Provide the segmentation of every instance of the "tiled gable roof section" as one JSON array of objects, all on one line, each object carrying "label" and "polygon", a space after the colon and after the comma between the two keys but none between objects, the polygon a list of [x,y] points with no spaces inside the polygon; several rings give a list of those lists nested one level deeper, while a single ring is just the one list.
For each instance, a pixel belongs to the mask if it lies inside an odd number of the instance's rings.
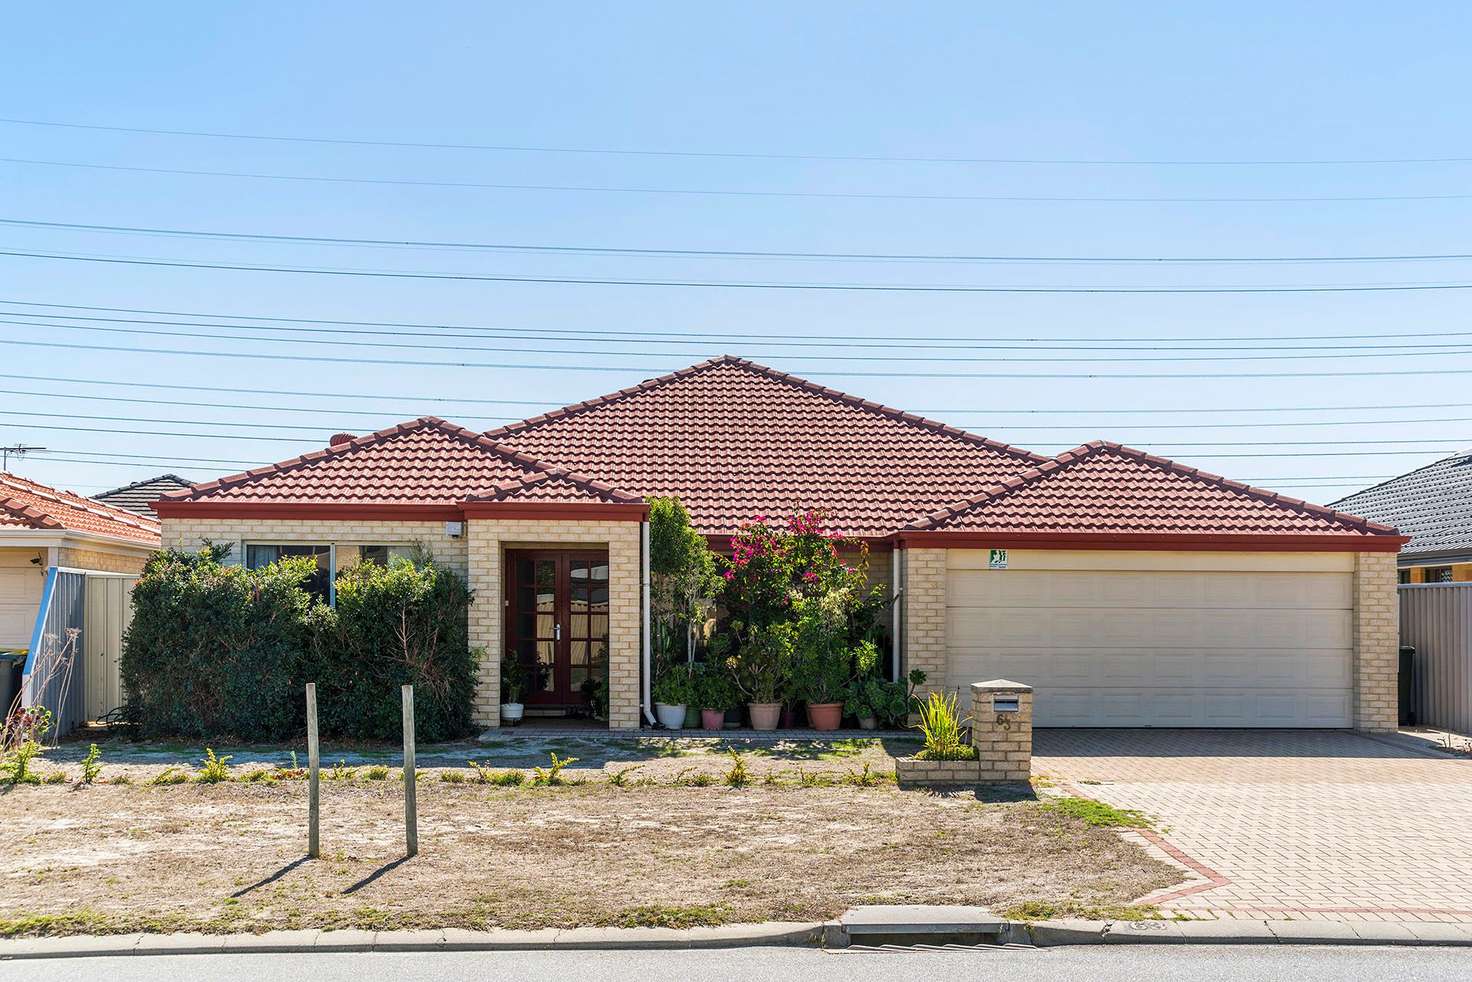
[{"label": "tiled gable roof section", "polygon": [[1391,527],[1214,475],[1118,444],[1096,440],[1002,482],[969,499],[958,501],[913,524],[907,531],[1150,534],[1295,535],[1397,535]]},{"label": "tiled gable roof section", "polygon": [[0,527],[51,530],[67,530],[113,536],[155,545],[160,541],[160,525],[155,519],[138,515],[82,496],[73,492],[50,487],[9,473],[0,473]]},{"label": "tiled gable roof section", "polygon": [[759,514],[775,515],[806,507],[825,508],[834,527],[852,535],[885,536],[916,518],[1049,458],[812,383],[740,358],[724,356],[619,391],[488,432],[487,437],[552,465],[595,476],[628,492],[644,496],[678,494],[701,532],[725,535]]},{"label": "tiled gable roof section", "polygon": [[1413,540],[1402,551],[1407,554],[1472,551],[1472,450],[1443,459],[1334,502],[1335,506],[1393,525]]},{"label": "tiled gable roof section", "polygon": [[162,497],[165,502],[191,501],[353,505],[453,505],[472,497],[502,498],[543,483],[556,474],[561,500],[600,502],[628,500],[630,496],[566,472],[553,472],[530,457],[497,444],[478,433],[427,415],[279,463],[204,483]]},{"label": "tiled gable roof section", "polygon": [[91,496],[93,500],[137,514],[152,518],[150,504],[166,493],[190,487],[194,482],[174,474],[164,474]]}]

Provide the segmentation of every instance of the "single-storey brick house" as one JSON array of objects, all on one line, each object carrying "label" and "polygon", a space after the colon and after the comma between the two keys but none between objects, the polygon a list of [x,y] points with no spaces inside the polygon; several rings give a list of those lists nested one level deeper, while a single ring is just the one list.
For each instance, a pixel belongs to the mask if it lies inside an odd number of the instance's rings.
[{"label": "single-storey brick house", "polygon": [[1053,458],[1039,455],[727,356],[483,434],[427,416],[365,436],[340,435],[325,450],[167,495],[157,503],[166,547],[195,548],[207,540],[235,544],[242,561],[258,564],[288,553],[318,555],[328,590],[333,569],[421,544],[466,576],[475,592],[471,636],[489,652],[481,671],[478,720],[496,726],[500,651],[536,653],[554,666],[543,706],[570,705],[596,654],[609,657],[611,727],[636,727],[649,711],[646,497],[677,494],[717,548],[744,520],[811,507],[824,509],[837,529],[868,541],[872,573],[896,592],[893,672],[924,668],[933,686],[959,687],[976,680],[1006,676],[1035,685],[1038,725],[1305,726],[1392,729],[1396,724],[1396,553],[1405,539],[1389,527],[1234,482],[1115,444],[1092,443]]}]

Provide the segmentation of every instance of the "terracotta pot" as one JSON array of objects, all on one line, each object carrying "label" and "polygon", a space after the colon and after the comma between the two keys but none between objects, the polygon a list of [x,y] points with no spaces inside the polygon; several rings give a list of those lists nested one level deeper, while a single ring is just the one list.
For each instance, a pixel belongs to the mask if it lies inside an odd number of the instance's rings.
[{"label": "terracotta pot", "polygon": [[813,729],[821,731],[830,731],[837,730],[841,722],[843,703],[828,703],[816,704],[808,703],[807,708],[808,722]]},{"label": "terracotta pot", "polygon": [[718,709],[702,709],[700,713],[701,719],[701,724],[705,730],[719,730],[724,726],[725,718],[725,711]]},{"label": "terracotta pot", "polygon": [[748,703],[748,711],[750,715],[752,728],[761,731],[769,731],[777,729],[782,713],[781,703]]}]

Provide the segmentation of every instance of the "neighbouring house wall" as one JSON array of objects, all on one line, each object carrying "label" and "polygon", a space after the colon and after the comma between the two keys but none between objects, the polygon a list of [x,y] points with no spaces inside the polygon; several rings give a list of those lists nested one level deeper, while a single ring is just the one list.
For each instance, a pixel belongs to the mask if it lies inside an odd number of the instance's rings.
[{"label": "neighbouring house wall", "polygon": [[[444,521],[396,521],[233,519],[224,518],[198,519],[164,518],[163,523],[163,548],[195,551],[203,547],[205,540],[233,546],[231,561],[243,562],[246,543],[314,543],[346,546],[423,544],[438,563],[464,576],[468,576],[467,535],[453,538],[446,533]],[[340,557],[339,568],[356,563],[359,558],[355,549]]]},{"label": "neighbouring house wall", "polygon": [[[1438,565],[1450,565],[1452,570],[1452,582],[1472,582],[1472,563],[1436,564]],[[1425,575],[1427,567],[1413,566],[1406,568],[1409,575],[1409,582],[1413,584],[1421,584],[1429,582]]]},{"label": "neighbouring house wall", "polygon": [[927,674],[927,684],[916,691],[923,700],[930,691],[943,689],[946,681],[948,664],[947,637],[947,549],[907,548],[901,551],[903,595],[902,634],[902,676],[917,668]]},{"label": "neighbouring house wall", "polygon": [[0,648],[24,648],[29,645],[39,604],[43,593],[47,566],[47,548],[27,547],[0,547]]},{"label": "neighbouring house wall", "polygon": [[78,569],[118,573],[140,573],[150,553],[119,550],[115,551],[90,545],[83,547],[61,547],[58,551],[58,565]]},{"label": "neighbouring house wall", "polygon": [[1354,724],[1357,729],[1373,731],[1395,731],[1398,725],[1398,669],[1399,611],[1396,555],[1392,553],[1359,553],[1356,558],[1354,600],[1354,657],[1355,691]]},{"label": "neighbouring house wall", "polygon": [[642,582],[640,523],[631,521],[575,520],[538,520],[471,518],[467,523],[471,587],[477,596],[470,613],[471,644],[484,649],[475,704],[475,721],[492,728],[499,725],[500,659],[505,649],[504,616],[504,558],[506,549],[604,547],[609,552],[609,728],[630,729],[640,726],[641,696],[641,604]]}]

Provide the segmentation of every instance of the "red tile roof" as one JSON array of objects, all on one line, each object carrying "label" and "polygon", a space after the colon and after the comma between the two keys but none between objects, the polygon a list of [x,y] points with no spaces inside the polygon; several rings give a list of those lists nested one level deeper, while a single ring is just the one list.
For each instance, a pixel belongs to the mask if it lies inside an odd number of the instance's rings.
[{"label": "red tile roof", "polygon": [[759,514],[778,515],[806,507],[825,508],[834,527],[853,535],[881,536],[930,511],[1048,458],[852,396],[728,355],[487,433],[489,438],[541,460],[591,475],[638,496],[678,494],[701,532],[726,535]]},{"label": "red tile roof", "polygon": [[454,505],[471,497],[486,500],[554,500],[590,503],[620,503],[641,500],[575,474],[549,468],[513,450],[499,446],[480,434],[428,415],[281,462],[163,495],[161,503],[196,502],[357,505]]},{"label": "red tile roof", "polygon": [[160,537],[160,526],[157,520],[101,503],[71,492],[54,488],[8,473],[0,472],[0,528],[22,528],[79,531],[136,540],[144,544],[158,545]]},{"label": "red tile roof", "polygon": [[1216,476],[1118,444],[1095,440],[942,509],[907,527],[911,531],[1013,533],[1293,535],[1297,536],[1396,535],[1390,527]]}]

